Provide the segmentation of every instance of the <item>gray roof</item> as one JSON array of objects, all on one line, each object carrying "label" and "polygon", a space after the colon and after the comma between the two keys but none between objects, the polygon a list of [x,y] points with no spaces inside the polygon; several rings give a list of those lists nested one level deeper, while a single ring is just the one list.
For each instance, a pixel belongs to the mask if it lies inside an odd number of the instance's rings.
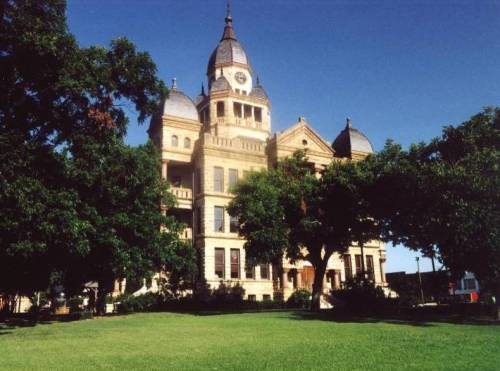
[{"label": "gray roof", "polygon": [[258,78],[256,84],[252,89],[249,95],[254,97],[263,99],[268,100],[268,98],[267,94],[264,89],[260,84]]},{"label": "gray roof", "polygon": [[333,142],[332,147],[336,151],[336,156],[343,157],[350,157],[353,151],[359,152],[370,153],[374,153],[372,144],[366,136],[358,130],[352,127],[350,120],[348,118],[346,127],[341,132]]},{"label": "gray roof", "polygon": [[226,76],[220,76],[216,81],[212,83],[211,88],[211,92],[227,90],[232,90],[229,81],[224,77]]},{"label": "gray roof", "polygon": [[172,88],[169,92],[169,96],[165,101],[163,109],[163,115],[169,115],[192,120],[199,121],[198,113],[196,108],[192,100],[186,95],[182,92],[176,89],[177,88]]},{"label": "gray roof", "polygon": [[243,48],[236,38],[232,25],[232,17],[230,16],[226,17],[226,23],[222,38],[210,57],[207,69],[207,75],[209,75],[220,65],[230,63],[238,63],[250,66],[248,58]]}]

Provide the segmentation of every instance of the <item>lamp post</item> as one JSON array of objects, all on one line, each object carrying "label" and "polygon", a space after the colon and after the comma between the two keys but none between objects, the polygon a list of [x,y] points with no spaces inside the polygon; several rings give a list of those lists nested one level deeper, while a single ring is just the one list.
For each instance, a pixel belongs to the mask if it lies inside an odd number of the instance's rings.
[{"label": "lamp post", "polygon": [[424,295],[422,286],[422,282],[421,277],[419,265],[419,257],[416,257],[417,266],[417,270],[419,281],[421,297],[422,305],[424,305]]}]

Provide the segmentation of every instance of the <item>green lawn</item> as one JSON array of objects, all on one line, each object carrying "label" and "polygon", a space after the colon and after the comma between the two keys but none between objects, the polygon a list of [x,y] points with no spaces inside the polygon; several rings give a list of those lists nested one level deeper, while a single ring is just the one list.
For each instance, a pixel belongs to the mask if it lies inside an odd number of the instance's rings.
[{"label": "green lawn", "polygon": [[339,322],[292,312],[272,312],[199,316],[187,314],[161,313],[139,314],[65,323],[40,324],[33,327],[0,328],[0,369],[10,370],[23,369],[55,369],[76,370],[81,369],[200,370],[339,370],[396,369],[500,370],[500,326],[470,325],[439,323],[412,324],[381,321]]}]

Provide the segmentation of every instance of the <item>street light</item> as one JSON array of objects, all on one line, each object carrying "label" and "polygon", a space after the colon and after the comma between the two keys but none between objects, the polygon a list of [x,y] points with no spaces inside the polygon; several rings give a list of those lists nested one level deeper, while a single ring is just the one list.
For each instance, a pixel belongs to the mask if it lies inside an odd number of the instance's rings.
[{"label": "street light", "polygon": [[421,277],[419,265],[419,257],[416,257],[417,266],[417,270],[419,281],[421,297],[422,305],[424,305],[424,295],[422,286],[422,282]]}]

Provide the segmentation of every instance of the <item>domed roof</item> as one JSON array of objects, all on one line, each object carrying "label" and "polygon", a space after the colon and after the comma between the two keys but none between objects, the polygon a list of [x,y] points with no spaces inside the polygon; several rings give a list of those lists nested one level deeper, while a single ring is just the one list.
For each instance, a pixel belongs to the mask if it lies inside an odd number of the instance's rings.
[{"label": "domed roof", "polygon": [[221,75],[217,80],[212,83],[210,90],[211,92],[227,90],[232,90],[229,82],[225,77],[225,76]]},{"label": "domed roof", "polygon": [[206,96],[203,83],[202,83],[201,87],[201,91],[199,95],[194,99],[194,104],[197,106],[206,99]]},{"label": "domed roof", "polygon": [[195,105],[191,99],[181,91],[177,90],[175,78],[173,84],[168,96],[164,103],[163,110],[163,115],[168,115],[175,116],[181,118],[199,121],[198,112]]},{"label": "domed roof", "polygon": [[213,73],[218,66],[230,63],[237,63],[246,65],[250,68],[249,60],[243,48],[236,38],[232,25],[232,18],[228,11],[228,14],[225,19],[226,23],[223,34],[218,46],[215,49],[211,55],[209,61],[207,68],[207,75]]},{"label": "domed roof", "polygon": [[341,157],[351,157],[352,153],[353,152],[374,153],[372,144],[366,136],[358,130],[352,127],[351,120],[347,118],[347,124],[345,128],[341,132],[333,142],[332,147],[336,151],[336,156]]},{"label": "domed roof", "polygon": [[264,89],[260,83],[259,79],[257,76],[256,84],[252,89],[249,95],[253,97],[268,100],[268,98],[267,94]]}]

